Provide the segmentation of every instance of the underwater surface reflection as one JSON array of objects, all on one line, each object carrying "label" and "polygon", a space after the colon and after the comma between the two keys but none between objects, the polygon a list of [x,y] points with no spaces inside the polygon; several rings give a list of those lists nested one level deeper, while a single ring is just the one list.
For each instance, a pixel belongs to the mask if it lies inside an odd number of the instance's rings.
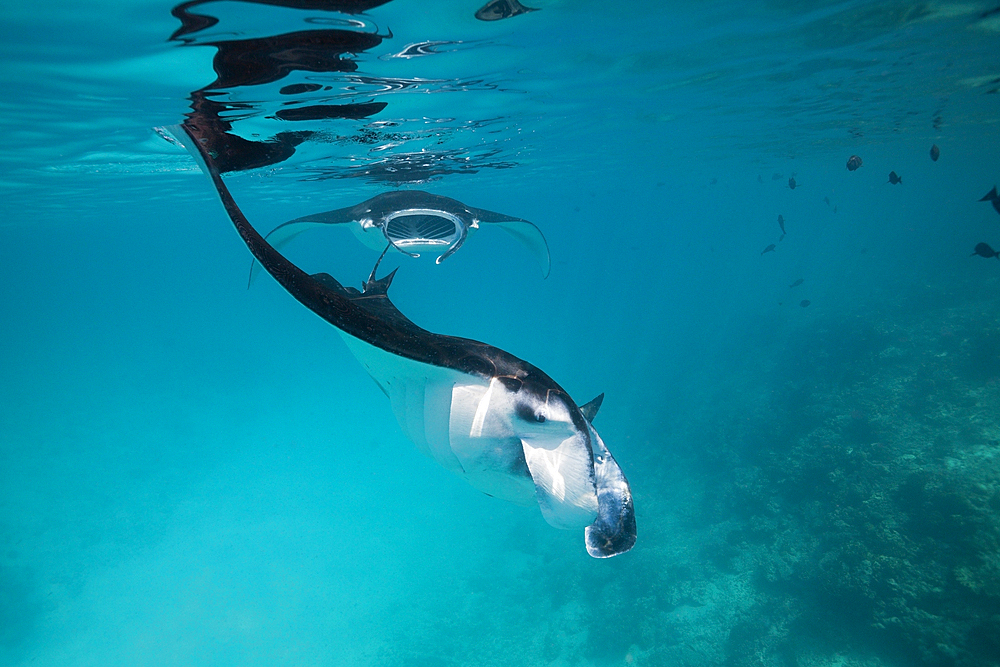
[{"label": "underwater surface reflection", "polygon": [[[0,155],[4,372],[0,378],[0,659],[3,664],[733,665],[1000,666],[1000,302],[997,132],[999,11],[988,3],[865,2],[739,3],[433,2],[326,0],[211,1],[107,0],[84,7],[12,3],[0,10],[5,150]],[[196,129],[234,199],[261,236],[289,221],[324,221],[276,244],[293,266],[356,299],[363,282],[392,274],[392,308],[366,306],[376,333],[390,320],[412,334],[398,350],[411,354],[428,331],[482,342],[550,375],[583,405],[542,401],[505,412],[482,397],[518,395],[517,372],[485,380],[468,425],[524,424],[511,466],[532,501],[524,508],[481,493],[410,442],[415,431],[338,335],[265,275],[246,288],[251,259],[190,156],[151,128],[182,123]],[[577,530],[553,530],[593,511],[584,492],[571,518],[555,500],[538,508],[534,472],[558,500],[561,462],[539,443],[556,441],[578,470],[594,470],[605,441],[635,497],[636,547],[611,559],[589,559]],[[410,202],[381,211],[353,208],[389,196]],[[528,220],[502,234],[470,229]]]}]

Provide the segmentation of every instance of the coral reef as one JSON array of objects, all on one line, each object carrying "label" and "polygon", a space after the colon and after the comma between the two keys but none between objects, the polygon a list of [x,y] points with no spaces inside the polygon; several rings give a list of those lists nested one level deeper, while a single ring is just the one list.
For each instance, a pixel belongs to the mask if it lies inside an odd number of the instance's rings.
[{"label": "coral reef", "polygon": [[743,595],[753,606],[728,618],[728,637],[710,663],[736,665],[766,664],[785,665],[816,664],[804,656],[826,644],[830,649],[850,647],[884,660],[934,666],[977,667],[1000,664],[1000,318],[988,308],[965,307],[914,317],[850,323],[820,322],[770,374],[765,392],[758,373],[744,375],[742,381],[757,383],[757,405],[725,403],[729,416],[714,408],[688,454],[712,480],[699,515],[691,523],[717,526],[701,550],[702,561],[717,570],[717,581],[735,577],[753,587]]}]

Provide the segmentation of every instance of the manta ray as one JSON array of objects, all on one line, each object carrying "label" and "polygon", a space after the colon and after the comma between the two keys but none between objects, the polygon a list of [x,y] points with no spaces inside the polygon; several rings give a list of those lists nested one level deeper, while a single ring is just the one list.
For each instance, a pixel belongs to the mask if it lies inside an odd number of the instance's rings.
[{"label": "manta ray", "polygon": [[537,504],[546,522],[559,529],[584,529],[585,547],[593,558],[607,558],[630,550],[636,541],[636,525],[631,490],[625,475],[592,424],[604,394],[579,407],[564,389],[541,370],[509,353],[483,342],[428,332],[407,319],[389,299],[388,292],[396,270],[378,280],[374,269],[361,290],[344,286],[326,272],[310,275],[288,260],[255,230],[238,206],[202,144],[197,126],[185,125],[168,128],[191,153],[212,182],[233,225],[257,261],[293,297],[337,329],[347,345],[387,397],[401,429],[421,451],[486,494],[522,505]]},{"label": "manta ray", "polygon": [[[356,237],[372,249],[381,251],[389,246],[410,257],[420,257],[419,253],[442,251],[435,261],[439,264],[460,249],[467,237],[483,223],[492,223],[522,243],[538,260],[546,278],[550,270],[550,256],[544,236],[534,224],[526,220],[466,205],[454,199],[417,190],[383,193],[353,206],[304,216],[281,224],[266,235],[265,239],[279,252],[293,239],[306,230],[320,226],[349,224]],[[259,263],[252,261],[248,287],[259,272]]]}]

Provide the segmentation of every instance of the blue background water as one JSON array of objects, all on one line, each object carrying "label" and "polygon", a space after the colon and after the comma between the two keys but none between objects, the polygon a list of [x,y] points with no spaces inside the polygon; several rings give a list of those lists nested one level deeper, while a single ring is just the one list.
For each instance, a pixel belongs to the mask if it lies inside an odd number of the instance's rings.
[{"label": "blue background water", "polygon": [[[849,363],[855,336],[903,313],[936,326],[943,309],[968,309],[996,322],[1000,263],[968,255],[978,241],[1000,246],[1000,217],[980,198],[1000,177],[997,76],[1000,24],[989,3],[661,3],[536,2],[540,11],[489,24],[473,19],[476,3],[394,1],[359,18],[391,39],[356,57],[359,75],[424,80],[415,90],[345,92],[339,101],[388,101],[387,111],[371,119],[313,124],[342,137],[378,119],[407,137],[391,146],[313,142],[279,166],[226,177],[249,218],[263,230],[297,215],[348,205],[394,186],[364,178],[316,178],[377,165],[388,155],[446,150],[455,173],[407,185],[535,221],[547,235],[554,267],[545,281],[520,245],[486,229],[444,264],[402,260],[392,299],[409,318],[432,331],[484,340],[542,367],[581,403],[607,392],[596,426],[631,480],[640,532],[634,552],[604,562],[587,558],[580,534],[549,529],[538,512],[487,498],[421,455],[400,433],[385,398],[330,328],[266,278],[246,290],[247,253],[191,160],[150,129],[182,120],[190,92],[212,81],[212,49],[166,41],[178,25],[168,2],[29,3],[18,0],[0,9],[2,103],[0,317],[0,663],[14,665],[346,665],[893,664],[897,652],[881,638],[821,642],[800,631],[798,658],[771,651],[755,662],[725,641],[757,613],[753,563],[698,577],[706,543],[723,521],[699,518],[729,460],[692,464],[691,449],[729,451],[718,416],[746,426],[748,443],[765,447],[793,406],[772,417],[774,388],[808,381],[818,355],[831,367]],[[376,256],[334,229],[288,248],[296,263],[356,285]],[[203,9],[222,18],[212,35],[247,35],[305,29],[337,15],[217,2]],[[275,90],[306,76],[237,93],[266,109],[236,128],[267,135],[288,127],[266,115],[279,102]],[[437,40],[459,42],[429,57],[391,58],[410,44]],[[349,77],[330,73],[316,78],[344,92]],[[761,615],[761,636],[788,629]],[[980,386],[997,384],[989,354]],[[865,160],[856,173],[843,168],[851,153]],[[983,432],[999,427],[987,404]],[[780,212],[789,234],[778,244]],[[891,169],[904,184],[886,184]]]}]

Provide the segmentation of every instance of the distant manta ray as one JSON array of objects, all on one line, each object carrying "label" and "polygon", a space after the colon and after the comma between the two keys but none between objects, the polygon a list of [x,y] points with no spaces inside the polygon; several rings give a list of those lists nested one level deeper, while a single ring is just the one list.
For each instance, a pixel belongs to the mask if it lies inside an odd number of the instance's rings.
[{"label": "distant manta ray", "polygon": [[[380,251],[389,246],[410,257],[418,257],[421,252],[441,252],[435,262],[439,264],[460,249],[468,236],[483,223],[494,224],[522,243],[541,265],[545,278],[550,273],[550,256],[545,237],[534,224],[526,220],[466,205],[454,199],[417,190],[383,193],[353,206],[304,216],[281,224],[264,237],[276,250],[281,250],[293,239],[306,230],[320,226],[349,224],[356,237],[370,248]],[[259,272],[260,266],[255,260],[251,266],[248,288]]]},{"label": "distant manta ray", "polygon": [[523,505],[537,503],[546,521],[555,528],[584,529],[586,550],[594,558],[605,558],[629,551],[636,541],[635,513],[628,480],[592,425],[604,395],[579,407],[566,392],[540,369],[498,348],[473,340],[437,334],[418,328],[397,309],[386,294],[395,272],[376,280],[374,269],[361,290],[345,287],[327,273],[309,275],[280,254],[252,226],[237,205],[200,140],[198,127],[174,126],[169,129],[188,149],[211,180],[237,232],[258,261],[294,298],[338,329],[345,342],[388,398],[402,431],[425,453],[484,493]]}]

